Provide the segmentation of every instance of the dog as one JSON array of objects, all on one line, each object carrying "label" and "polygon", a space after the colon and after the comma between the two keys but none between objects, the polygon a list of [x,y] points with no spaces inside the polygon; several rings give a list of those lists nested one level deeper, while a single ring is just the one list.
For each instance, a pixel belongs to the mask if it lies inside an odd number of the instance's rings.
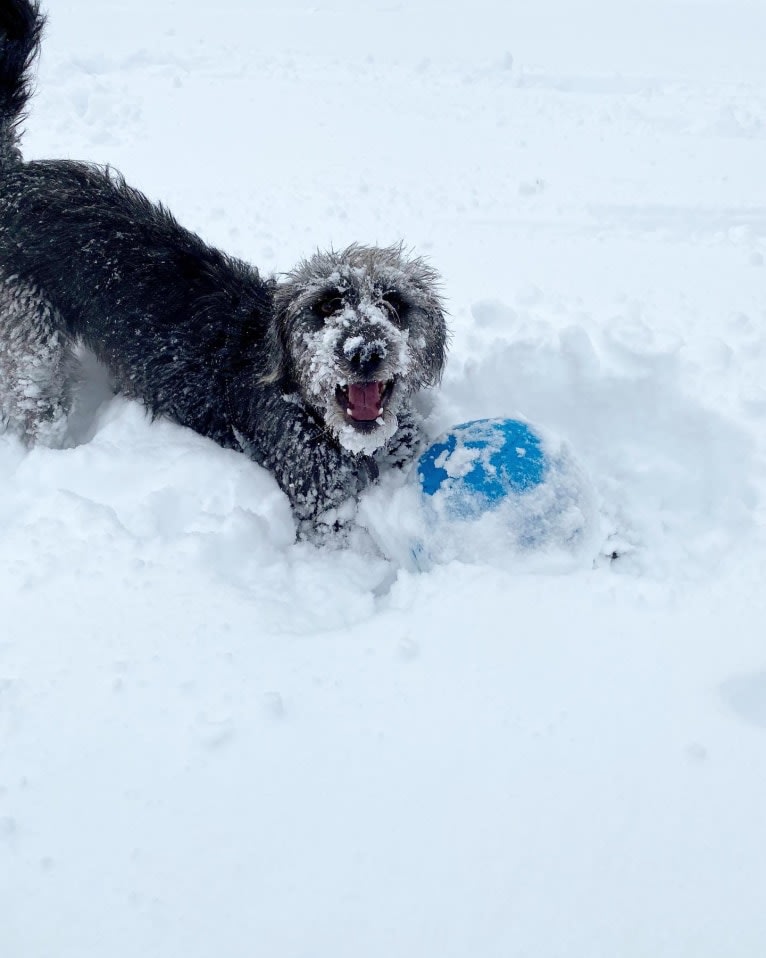
[{"label": "dog", "polygon": [[45,23],[36,0],[0,0],[0,418],[29,443],[62,444],[77,382],[78,348],[85,346],[108,368],[115,390],[143,403],[153,417],[165,416],[251,458],[271,471],[289,498],[301,536],[317,539],[342,526],[360,491],[377,478],[381,468],[400,467],[413,458],[421,444],[422,427],[411,402],[418,390],[438,384],[445,364],[447,333],[438,276],[427,263],[397,247],[352,246],[313,255],[280,280],[262,277],[254,267],[214,249],[179,224],[165,207],[151,202],[110,168],[63,160],[22,161],[19,129],[31,92],[31,72]]}]

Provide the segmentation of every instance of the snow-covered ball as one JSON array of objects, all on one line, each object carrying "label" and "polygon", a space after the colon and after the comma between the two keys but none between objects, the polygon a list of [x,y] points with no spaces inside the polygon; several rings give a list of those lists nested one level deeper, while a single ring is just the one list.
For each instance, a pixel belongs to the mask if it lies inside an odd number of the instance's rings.
[{"label": "snow-covered ball", "polygon": [[470,422],[458,426],[434,443],[419,459],[417,470],[422,489],[426,496],[435,498],[427,505],[449,519],[472,519],[499,506],[508,495],[525,493],[544,481],[547,468],[540,437],[523,421],[508,419],[488,419]]},{"label": "snow-covered ball", "polygon": [[532,566],[584,555],[593,545],[596,522],[595,498],[590,481],[565,442],[519,419],[482,419],[456,426],[441,437],[423,454],[405,482],[393,490],[382,490],[364,505],[363,516],[368,528],[384,553],[407,568],[422,570],[450,560],[485,563],[515,561]]}]

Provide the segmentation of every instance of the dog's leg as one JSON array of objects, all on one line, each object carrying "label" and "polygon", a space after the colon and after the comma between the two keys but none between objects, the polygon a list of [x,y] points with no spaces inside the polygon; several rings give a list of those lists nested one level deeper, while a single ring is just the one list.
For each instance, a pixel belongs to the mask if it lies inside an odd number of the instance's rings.
[{"label": "dog's leg", "polygon": [[64,443],[76,362],[70,343],[62,329],[57,312],[37,289],[13,276],[0,274],[0,425],[19,434],[26,443],[57,447]]},{"label": "dog's leg", "polygon": [[426,437],[421,417],[416,414],[408,405],[403,404],[397,411],[398,427],[391,439],[373,455],[380,468],[395,468],[402,469],[410,463],[419,453],[425,450],[426,444]]},{"label": "dog's leg", "polygon": [[284,395],[275,387],[265,387],[252,397],[249,421],[240,428],[234,427],[234,433],[242,450],[270,471],[289,498],[297,524],[299,537],[321,543],[332,533],[337,533],[353,519],[356,498],[362,489],[377,478],[380,469],[372,457],[354,454],[340,447],[305,409],[298,395]]}]

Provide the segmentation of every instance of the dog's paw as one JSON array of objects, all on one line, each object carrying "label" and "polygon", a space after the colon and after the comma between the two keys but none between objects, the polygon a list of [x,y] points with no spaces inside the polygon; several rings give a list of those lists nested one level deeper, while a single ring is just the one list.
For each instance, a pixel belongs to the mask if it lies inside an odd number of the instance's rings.
[{"label": "dog's paw", "polygon": [[339,505],[325,510],[310,518],[299,520],[297,524],[297,541],[306,541],[318,547],[337,548],[345,548],[348,544],[350,535],[355,526],[357,511],[357,498],[347,498]]}]

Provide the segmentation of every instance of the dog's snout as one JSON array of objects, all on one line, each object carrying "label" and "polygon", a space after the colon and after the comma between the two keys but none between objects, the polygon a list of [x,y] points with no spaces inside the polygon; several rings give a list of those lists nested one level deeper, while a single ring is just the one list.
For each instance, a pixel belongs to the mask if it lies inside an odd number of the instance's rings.
[{"label": "dog's snout", "polygon": [[342,348],[344,359],[354,374],[364,380],[374,380],[385,360],[387,355],[387,344],[381,339],[368,340],[361,337],[353,337],[346,340]]}]

